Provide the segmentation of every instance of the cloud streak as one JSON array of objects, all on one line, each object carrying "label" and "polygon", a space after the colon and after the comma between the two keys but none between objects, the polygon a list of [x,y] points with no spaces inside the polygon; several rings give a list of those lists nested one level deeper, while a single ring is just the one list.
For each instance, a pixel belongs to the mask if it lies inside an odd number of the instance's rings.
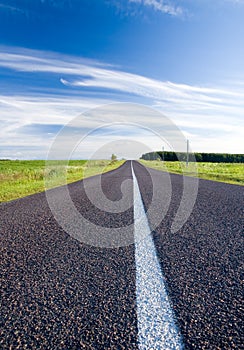
[{"label": "cloud streak", "polygon": [[174,16],[179,17],[177,16],[182,16],[184,12],[182,8],[182,7],[175,5],[172,3],[167,2],[164,0],[129,0],[129,3],[133,3],[142,5],[146,7],[152,8],[153,10]]},{"label": "cloud streak", "polygon": [[[153,106],[172,119],[191,139],[195,150],[240,152],[244,152],[242,144],[244,104],[244,84],[236,84],[221,86],[216,85],[208,86],[199,86],[152,79],[136,74],[125,72],[113,66],[90,60],[83,60],[79,58],[37,51],[23,50],[20,54],[16,48],[10,52],[3,50],[0,54],[0,69],[23,74],[37,74],[38,79],[50,77],[51,74],[56,82],[60,82],[60,91],[56,94],[51,92],[50,86],[42,87],[42,93],[31,93],[27,95],[19,91],[8,95],[4,94],[0,95],[1,147],[13,144],[21,146],[46,144],[44,142],[51,142],[51,137],[46,141],[43,135],[37,138],[30,135],[28,140],[23,138],[21,128],[33,124],[54,125],[58,124],[63,125],[86,109],[93,108],[99,105],[113,102],[117,100],[124,101],[134,101]],[[92,128],[92,120],[86,120],[84,127]]]},{"label": "cloud streak", "polygon": [[157,80],[115,69],[111,66],[90,60],[83,61],[82,59],[63,56],[52,54],[36,51],[28,51],[29,53],[24,55],[8,53],[4,52],[0,53],[0,67],[22,72],[39,72],[49,74],[55,74],[59,76],[65,76],[68,78],[60,77],[59,79],[62,84],[67,86],[93,88],[100,88],[123,91],[146,97],[163,100],[178,98],[196,100],[205,104],[222,103],[227,99],[229,104],[231,98],[236,105],[237,99],[241,102],[241,98],[244,98],[244,90],[239,90],[229,89],[221,87],[204,87]]}]

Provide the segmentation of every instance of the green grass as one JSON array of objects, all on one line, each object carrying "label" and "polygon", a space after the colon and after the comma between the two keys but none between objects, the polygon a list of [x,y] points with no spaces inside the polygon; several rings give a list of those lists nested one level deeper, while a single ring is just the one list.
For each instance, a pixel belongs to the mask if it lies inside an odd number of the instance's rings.
[{"label": "green grass", "polygon": [[[202,163],[198,162],[200,163],[196,163],[198,174],[197,176],[200,178],[217,181],[234,184],[244,185],[244,163]],[[162,161],[150,161],[140,160],[141,163],[146,166],[159,170],[165,170],[165,166],[167,171],[173,173],[182,174],[191,176],[195,176],[193,172],[193,165],[190,163],[188,167],[186,167],[185,163],[177,162],[170,162],[168,161],[163,163]]]},{"label": "green grass", "polygon": [[[62,161],[60,167],[56,163],[50,162],[47,168],[44,160],[19,161],[0,160],[0,202],[4,202],[22,197],[39,192],[45,191],[45,171],[47,172],[49,180],[51,179],[48,184],[48,188],[64,185],[66,183],[63,175],[65,174]],[[69,183],[80,180],[84,178],[112,170],[120,166],[125,161],[118,161],[112,162],[108,160],[92,160],[88,162],[84,160],[70,160],[67,169],[67,183]]]},{"label": "green grass", "polygon": [[[45,191],[45,161],[41,160],[35,161],[16,161],[0,160],[0,202],[3,202],[22,197],[39,192]],[[244,164],[238,163],[197,163],[198,171],[198,177],[206,179],[241,185],[244,185]],[[114,169],[122,165],[123,161],[112,162],[108,160],[93,160],[88,162],[84,160],[71,160],[68,165],[67,170],[67,183],[69,183],[80,180],[85,177],[91,176]],[[53,168],[52,164],[46,169],[52,182],[48,183],[48,188],[66,184],[61,175],[65,173],[60,165],[60,173],[56,161]],[[192,166],[186,167],[184,163],[176,162],[164,162],[167,171],[174,173],[183,174],[193,176]],[[165,170],[163,163],[160,161],[148,161],[140,160],[141,164],[160,170]]]}]

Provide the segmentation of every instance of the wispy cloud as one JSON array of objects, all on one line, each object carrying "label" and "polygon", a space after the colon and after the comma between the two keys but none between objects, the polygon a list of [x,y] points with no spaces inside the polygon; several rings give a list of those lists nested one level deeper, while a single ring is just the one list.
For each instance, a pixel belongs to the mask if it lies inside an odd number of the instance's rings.
[{"label": "wispy cloud", "polygon": [[0,3],[0,10],[6,11],[10,12],[9,11],[14,13],[16,12],[21,14],[25,14],[25,11],[19,7],[15,6],[12,6],[8,4],[2,3]]},{"label": "wispy cloud", "polygon": [[0,52],[0,67],[11,69],[15,71],[28,72],[39,72],[49,74],[51,73],[59,76],[60,82],[65,85],[83,88],[100,88],[123,91],[155,99],[166,100],[171,99],[182,98],[182,100],[190,100],[204,103],[206,107],[213,106],[213,103],[224,103],[225,98],[232,99],[236,105],[236,97],[240,102],[244,95],[243,90],[228,89],[223,87],[209,87],[181,84],[165,81],[161,81],[126,72],[113,68],[113,66],[90,60],[83,61],[82,59],[54,54],[27,50],[25,55],[21,54]]},{"label": "wispy cloud", "polygon": [[[183,18],[188,17],[192,10],[192,5],[197,2],[194,0],[123,0],[101,0],[101,4],[105,6],[115,7],[120,14],[133,15],[140,15],[143,17],[147,16],[146,11],[144,10],[150,9],[156,13],[156,12],[178,18]],[[84,5],[83,1],[75,0],[37,0],[23,2],[17,1],[12,1],[10,5],[8,0],[0,0],[0,11],[11,13],[13,15],[19,15],[24,16],[27,18],[43,18],[45,19],[50,16],[55,16],[55,10],[66,12],[75,13],[82,10]],[[221,4],[227,3],[235,5],[244,5],[244,0],[217,0],[214,2]],[[52,9],[54,12],[45,12],[46,8]],[[201,3],[211,3],[211,0],[205,0]],[[90,4],[90,0],[83,0]],[[98,6],[95,3],[91,6]]]},{"label": "wispy cloud", "polygon": [[143,6],[152,8],[153,10],[168,14],[172,16],[182,16],[184,12],[183,8],[179,6],[174,4],[173,2],[169,2],[164,0],[128,0],[130,4],[131,3],[134,3],[143,5]]},{"label": "wispy cloud", "polygon": [[[200,86],[157,80],[120,70],[116,67],[99,62],[44,52],[26,50],[19,53],[17,49],[8,52],[4,49],[0,54],[0,69],[13,71],[14,75],[21,74],[30,74],[38,79],[49,79],[51,74],[55,81],[60,83],[60,89],[59,93],[52,92],[50,84],[43,87],[40,93],[31,93],[27,95],[20,91],[11,94],[10,88],[6,87],[7,94],[2,94],[0,98],[1,148],[17,145],[21,147],[46,145],[51,143],[52,137],[47,136],[48,128],[45,135],[24,137],[22,133],[24,127],[35,124],[42,125],[64,125],[71,119],[87,109],[116,101],[134,101],[150,105],[169,117],[179,126],[192,141],[192,145],[194,150],[237,152],[244,152],[242,138],[244,130],[243,122],[244,106],[244,87],[242,83],[205,86]],[[91,118],[84,123],[84,128],[92,128],[93,123]],[[151,126],[156,129],[160,124],[160,118]]]}]

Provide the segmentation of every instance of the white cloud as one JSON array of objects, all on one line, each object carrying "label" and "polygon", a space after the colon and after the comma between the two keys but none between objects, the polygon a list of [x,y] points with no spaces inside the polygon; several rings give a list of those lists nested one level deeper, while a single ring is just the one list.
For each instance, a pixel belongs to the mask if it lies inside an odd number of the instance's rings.
[{"label": "white cloud", "polygon": [[0,3],[0,10],[2,10],[14,12],[20,12],[18,13],[24,14],[24,11],[21,9],[15,6],[11,6],[7,4],[4,4]]},{"label": "white cloud", "polygon": [[[215,85],[209,86],[198,86],[157,80],[119,70],[112,66],[89,60],[82,60],[78,58],[36,51],[27,50],[23,53],[4,51],[0,53],[0,67],[14,71],[29,72],[33,73],[38,72],[39,80],[40,74],[46,77],[52,74],[60,83],[60,88],[65,87],[59,91],[59,95],[50,93],[50,86],[45,87],[41,94],[33,94],[27,95],[14,93],[10,95],[0,95],[1,146],[14,145],[18,146],[44,145],[51,142],[51,137],[47,141],[44,136],[36,137],[30,135],[25,139],[20,132],[21,128],[27,125],[34,124],[47,125],[64,124],[85,110],[102,104],[114,102],[113,93],[116,92],[117,96],[122,96],[121,100],[128,101],[128,97],[137,102],[139,97],[140,102],[149,104],[171,118],[183,131],[187,135],[191,135],[192,142],[195,150],[202,151],[244,152],[241,136],[243,132],[244,98],[244,86],[241,81],[234,84],[222,86]],[[153,121],[152,128],[156,129],[160,124],[160,119]],[[92,120],[87,120],[83,127],[92,128]]]},{"label": "white cloud", "polygon": [[228,104],[232,101],[235,105],[238,100],[242,105],[242,100],[244,96],[244,92],[240,85],[239,89],[231,90],[221,87],[205,87],[161,81],[113,69],[113,67],[92,61],[83,61],[79,59],[57,55],[56,56],[41,52],[37,52],[27,51],[30,53],[24,55],[8,53],[4,52],[0,53],[0,67],[7,68],[17,71],[49,73],[58,74],[60,82],[65,85],[70,86],[83,87],[87,88],[92,87],[123,91],[154,99],[167,100],[174,100],[178,98],[182,100],[191,100],[200,103],[204,103],[205,107],[212,107],[216,104],[221,104],[226,100]]},{"label": "white cloud", "polygon": [[171,2],[170,2],[163,0],[129,0],[130,3],[135,3],[140,4],[144,6],[151,7],[153,10],[168,14],[174,16],[182,16],[184,12],[182,8],[179,6],[175,5]]}]

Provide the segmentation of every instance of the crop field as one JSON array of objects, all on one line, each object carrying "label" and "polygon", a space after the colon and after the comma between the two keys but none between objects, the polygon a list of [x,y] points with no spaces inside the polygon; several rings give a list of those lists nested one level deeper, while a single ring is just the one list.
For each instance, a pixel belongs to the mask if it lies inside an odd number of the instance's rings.
[{"label": "crop field", "polygon": [[[206,163],[198,162],[196,164],[199,178],[211,180],[240,185],[244,185],[244,163]],[[172,162],[168,161],[163,162],[161,161],[151,161],[139,160],[144,165],[156,169],[170,172],[180,174],[184,173],[186,175],[193,176],[192,167],[190,162],[188,168],[183,162],[173,161]]]},{"label": "crop field", "polygon": [[[24,161],[16,160],[0,160],[0,202],[3,202],[15,199],[39,192],[45,191],[45,174],[48,174],[50,181],[47,188],[63,185],[66,183],[63,177],[63,171],[64,169],[61,163],[61,172],[58,171],[58,166],[52,163],[46,167],[46,162],[43,160],[22,160]],[[67,165],[65,177],[67,176],[67,183],[75,182],[84,178],[115,169],[121,165],[123,161],[95,160],[88,161],[84,160],[71,160]]]}]

